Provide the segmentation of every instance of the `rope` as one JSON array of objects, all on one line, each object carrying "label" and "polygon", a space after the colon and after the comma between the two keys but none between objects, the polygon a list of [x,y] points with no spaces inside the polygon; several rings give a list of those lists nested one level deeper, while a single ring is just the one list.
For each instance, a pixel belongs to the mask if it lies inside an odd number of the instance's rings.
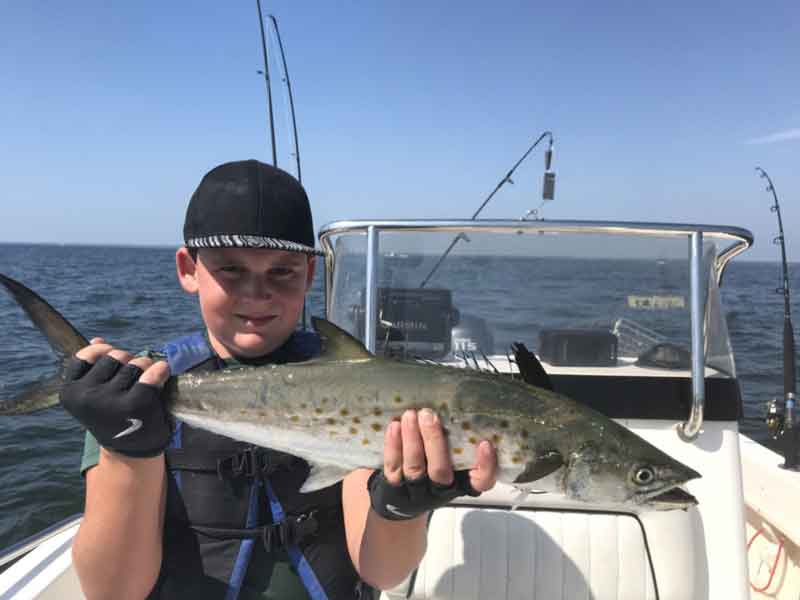
[{"label": "rope", "polygon": [[[778,550],[775,559],[771,568],[767,582],[763,587],[756,587],[751,580],[750,585],[753,591],[760,593],[766,591],[771,586],[783,548],[783,540],[781,539],[778,546]],[[753,542],[758,536],[763,535],[764,531],[763,529],[759,529],[750,539],[747,544],[748,553]]]}]

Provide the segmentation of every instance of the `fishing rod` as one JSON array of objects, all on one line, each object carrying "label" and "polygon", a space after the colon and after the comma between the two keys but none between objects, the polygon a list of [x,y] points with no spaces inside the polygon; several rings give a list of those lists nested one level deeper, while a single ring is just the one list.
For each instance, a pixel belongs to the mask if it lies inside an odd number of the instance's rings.
[{"label": "fishing rod", "polygon": [[259,70],[256,72],[264,76],[267,94],[269,122],[270,130],[273,165],[277,167],[277,157],[272,97],[269,73],[267,46],[260,0],[256,0],[260,27],[264,67],[263,71]]},{"label": "fishing rod", "polygon": [[297,179],[302,183],[299,145],[293,97],[289,73],[284,50],[276,18],[270,14],[269,17],[272,23],[280,52],[283,69],[283,80],[286,86],[293,132],[294,152],[297,171]]},{"label": "fishing rod", "polygon": [[[474,213],[470,220],[475,220],[489,202],[502,187],[507,183],[513,184],[511,177],[515,171],[544,138],[549,138],[549,146],[545,154],[545,170],[542,195],[544,200],[552,200],[554,197],[555,173],[551,171],[551,167],[553,148],[553,134],[549,131],[544,131],[502,178],[493,190]],[[434,266],[428,275],[424,278],[419,287],[423,288],[438,269],[457,243],[462,239],[469,239],[461,232],[455,237]]]},{"label": "fishing rod", "polygon": [[788,266],[786,254],[785,238],[778,198],[774,184],[765,170],[760,167],[755,167],[760,177],[766,179],[768,183],[766,190],[772,193],[774,203],[771,207],[771,211],[777,214],[779,233],[772,242],[781,246],[781,252],[783,285],[775,291],[782,294],[784,299],[783,358],[784,390],[784,411],[782,421],[783,435],[785,439],[784,450],[785,463],[783,467],[787,469],[799,470],[800,439],[798,435],[799,430],[795,426],[795,409],[796,387],[794,335],[791,317],[791,305]]},{"label": "fishing rod", "polygon": [[[274,30],[280,53],[283,70],[283,75],[282,79],[286,86],[289,103],[289,110],[292,124],[294,147],[294,152],[297,171],[297,179],[302,184],[299,144],[292,90],[284,49],[276,17],[270,14],[268,17]],[[273,165],[277,167],[277,150],[271,88],[271,81],[269,75],[267,44],[261,7],[260,0],[256,0],[259,19],[264,65],[264,70],[257,73],[264,75],[267,92],[269,119]],[[307,305],[304,299],[301,323],[303,329],[307,329]]]}]

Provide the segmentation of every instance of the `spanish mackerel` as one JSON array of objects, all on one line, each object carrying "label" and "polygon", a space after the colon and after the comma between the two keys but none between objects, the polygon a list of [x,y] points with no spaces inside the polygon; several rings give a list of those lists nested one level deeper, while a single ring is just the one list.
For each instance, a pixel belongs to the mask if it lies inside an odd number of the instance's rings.
[{"label": "spanish mackerel", "polygon": [[[387,424],[408,409],[430,408],[437,413],[447,435],[455,469],[471,468],[478,443],[486,438],[496,448],[500,470],[498,480],[512,485],[524,493],[539,489],[589,503],[644,508],[685,508],[697,501],[678,486],[701,475],[603,415],[564,396],[505,376],[474,370],[377,357],[369,353],[359,341],[327,320],[315,318],[312,323],[324,342],[321,356],[304,362],[239,368],[170,377],[162,396],[170,413],[191,425],[235,439],[297,455],[308,462],[312,470],[300,491],[309,492],[332,484],[357,467],[382,467],[383,438]],[[19,282],[0,274],[2,283],[65,361],[89,342],[47,302]],[[56,405],[61,373],[31,388],[14,400],[0,403],[0,415],[24,414]]]}]

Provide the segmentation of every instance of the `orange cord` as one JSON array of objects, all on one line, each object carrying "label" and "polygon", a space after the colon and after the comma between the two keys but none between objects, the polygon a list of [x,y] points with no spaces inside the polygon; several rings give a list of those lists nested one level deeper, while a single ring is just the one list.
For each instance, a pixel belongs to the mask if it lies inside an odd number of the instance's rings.
[{"label": "orange cord", "polygon": [[[779,543],[778,550],[773,564],[770,570],[768,581],[763,587],[757,587],[750,581],[750,585],[753,590],[760,593],[766,591],[771,586],[777,567],[783,547],[783,540],[781,539]],[[750,539],[747,544],[748,553],[754,540],[760,535],[764,533],[764,529],[759,529]]]}]

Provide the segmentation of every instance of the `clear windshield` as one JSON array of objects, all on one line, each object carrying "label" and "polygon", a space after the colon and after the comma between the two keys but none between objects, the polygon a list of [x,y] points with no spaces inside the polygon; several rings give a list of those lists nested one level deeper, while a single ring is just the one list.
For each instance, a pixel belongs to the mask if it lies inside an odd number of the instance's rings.
[{"label": "clear windshield", "polygon": [[[641,367],[690,374],[689,253],[688,237],[658,237],[588,233],[472,232],[461,235],[446,257],[441,259],[458,234],[432,231],[382,232],[379,237],[377,352],[453,361],[463,352],[505,356],[513,342],[522,342],[549,367]],[[335,260],[329,293],[329,317],[363,340],[366,273],[366,235],[356,233],[337,235],[333,244]],[[716,376],[734,376],[734,366],[713,269],[717,248],[706,240],[703,250],[707,364]]]}]

